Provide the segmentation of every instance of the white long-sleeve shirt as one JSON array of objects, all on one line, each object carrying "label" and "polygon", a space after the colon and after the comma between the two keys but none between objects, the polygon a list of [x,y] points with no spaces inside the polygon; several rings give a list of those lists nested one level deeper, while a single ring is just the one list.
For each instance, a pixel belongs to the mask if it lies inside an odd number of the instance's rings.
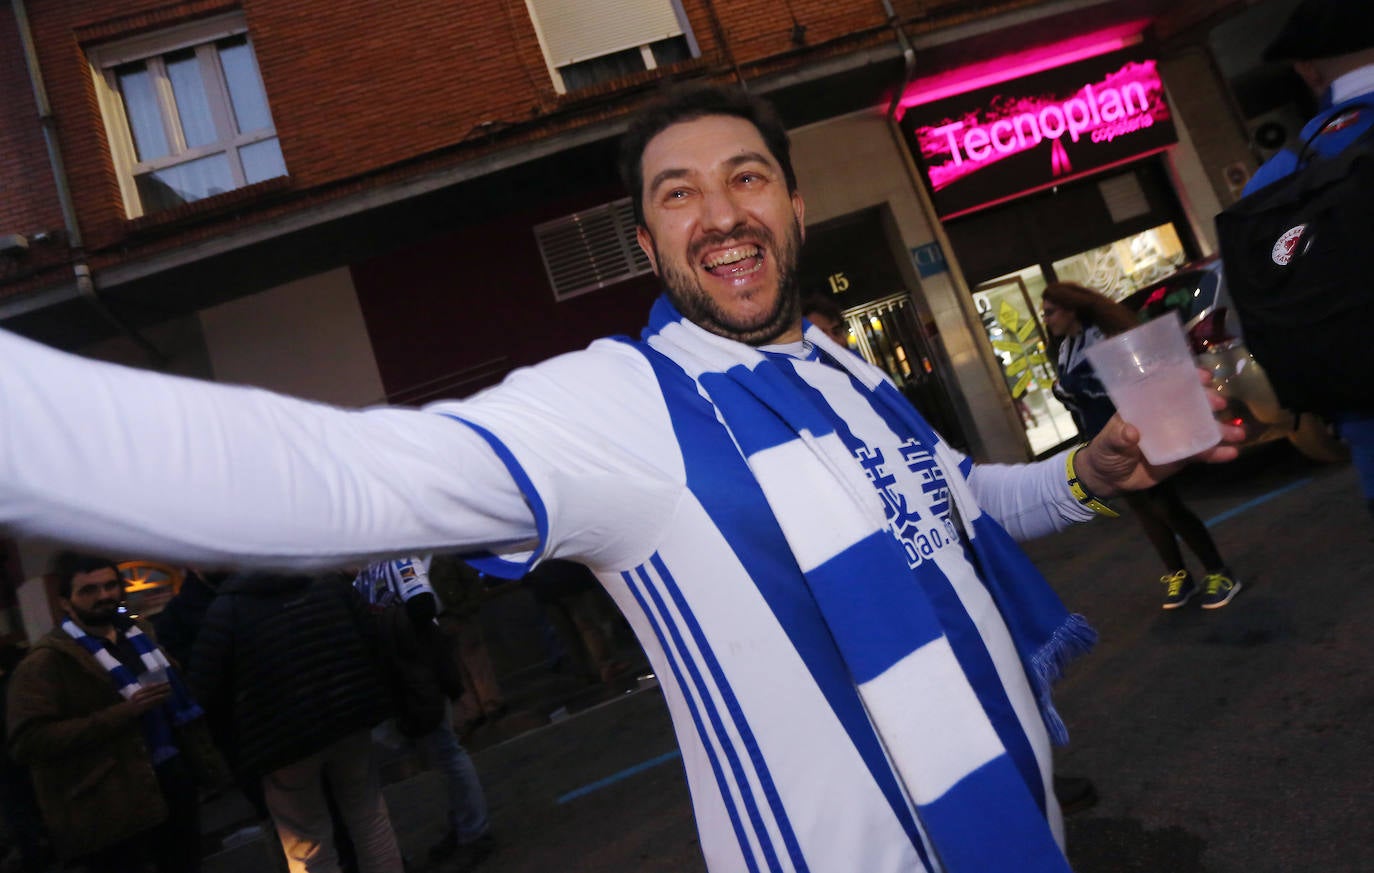
[{"label": "white long-sleeve shirt", "polygon": [[[586,496],[566,495],[566,500],[597,501],[597,477],[634,473],[638,443],[663,424],[611,385],[648,381],[647,364],[616,342],[604,342],[533,368],[468,401],[437,403],[423,410],[392,408],[346,410],[250,388],[202,382],[82,359],[0,331],[0,523],[12,531],[192,563],[303,568],[334,566],[389,555],[485,549],[500,552],[536,549],[539,534],[529,504],[490,442],[441,412],[480,420],[486,412],[521,423],[531,438],[580,452],[587,468],[562,470]],[[1039,536],[1093,515],[1075,502],[1065,483],[1062,456],[1033,465],[977,465],[970,481],[979,504],[1019,539]],[[561,555],[615,564],[616,545],[591,541],[595,531],[582,531],[567,542],[542,544]],[[621,517],[616,526],[638,528],[653,521]],[[604,435],[615,434],[623,457],[614,457]]]},{"label": "white long-sleeve shirt", "polygon": [[[501,385],[468,400],[408,409],[343,410],[248,388],[209,384],[83,360],[0,332],[0,523],[16,532],[192,563],[306,568],[364,563],[383,556],[489,550],[515,575],[539,556],[571,558],[591,566],[632,625],[659,677],[679,737],[707,863],[714,872],[760,868],[766,857],[801,857],[812,871],[922,871],[920,827],[894,788],[885,755],[865,733],[866,717],[807,592],[767,582],[769,560],[732,539],[730,518],[759,511],[749,496],[701,492],[702,468],[680,441],[652,369],[642,353],[611,340],[513,374]],[[1049,743],[1027,676],[998,610],[955,537],[944,537],[940,503],[899,460],[905,447],[869,415],[855,433],[872,459],[889,458],[892,491],[922,522],[894,531],[913,561],[933,561],[950,581],[988,651],[989,665],[1038,764],[1049,828],[1063,835],[1050,783]],[[979,505],[1019,538],[1040,535],[1093,516],[1070,495],[1061,456],[1031,465],[974,467],[968,483]],[[837,410],[853,403],[840,374],[819,364],[802,369]]]}]

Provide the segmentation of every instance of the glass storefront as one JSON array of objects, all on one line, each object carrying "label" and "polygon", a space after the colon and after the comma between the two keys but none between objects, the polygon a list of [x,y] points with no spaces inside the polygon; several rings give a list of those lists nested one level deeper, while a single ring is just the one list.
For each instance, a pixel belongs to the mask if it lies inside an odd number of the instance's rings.
[{"label": "glass storefront", "polygon": [[1186,252],[1172,223],[1167,223],[1052,262],[1048,270],[1036,264],[987,281],[974,288],[973,297],[984,328],[1000,364],[1032,453],[1038,457],[1080,437],[1068,410],[1052,394],[1055,364],[1047,358],[1049,339],[1040,320],[1041,298],[1047,283],[1055,279],[1078,283],[1118,300],[1172,272],[1186,260]]},{"label": "glass storefront", "polygon": [[1174,272],[1187,259],[1184,247],[1172,223],[1167,223],[1143,232],[1119,239],[1107,245],[1085,251],[1053,262],[1054,275],[1061,281],[1073,282],[1098,291],[1114,299],[1120,300],[1135,291]]},{"label": "glass storefront", "polygon": [[1047,358],[1048,338],[1039,319],[1040,299],[1047,282],[1040,267],[1034,266],[986,282],[976,288],[973,295],[981,320],[998,360],[1033,454],[1038,456],[1077,436],[1077,430],[1069,413],[1052,394],[1054,371]]}]

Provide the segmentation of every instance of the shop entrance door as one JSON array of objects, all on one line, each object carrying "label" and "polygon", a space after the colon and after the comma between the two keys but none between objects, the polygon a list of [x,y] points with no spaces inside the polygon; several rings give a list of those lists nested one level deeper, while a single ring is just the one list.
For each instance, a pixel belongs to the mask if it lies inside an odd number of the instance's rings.
[{"label": "shop entrance door", "polygon": [[986,282],[975,289],[973,295],[983,325],[1003,372],[1007,387],[1026,433],[1026,437],[1033,454],[1039,457],[1078,437],[1078,432],[1069,412],[1052,394],[1055,373],[1047,357],[1048,338],[1039,319],[1040,296],[1046,284],[1039,266],[1029,268]]},{"label": "shop entrance door", "polygon": [[962,450],[966,448],[956,416],[937,373],[929,341],[922,332],[909,295],[903,292],[843,311],[849,331],[849,346],[867,360],[887,372],[909,400],[944,439]]},{"label": "shop entrance door", "polygon": [[842,312],[849,330],[848,347],[888,373],[911,402],[951,446],[968,451],[966,434],[944,381],[952,370],[937,343],[933,318],[923,314],[917,275],[886,206],[863,210],[808,227],[798,269],[798,279],[803,296],[817,296],[833,302]]}]

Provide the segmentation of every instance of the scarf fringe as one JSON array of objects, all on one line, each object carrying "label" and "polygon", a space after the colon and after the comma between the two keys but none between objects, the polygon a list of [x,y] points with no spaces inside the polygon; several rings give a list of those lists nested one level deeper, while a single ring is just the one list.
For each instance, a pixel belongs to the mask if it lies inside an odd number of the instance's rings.
[{"label": "scarf fringe", "polygon": [[1067,728],[1053,705],[1052,696],[1052,685],[1062,677],[1069,662],[1092,649],[1099,637],[1082,614],[1073,613],[1069,615],[1050,637],[1030,658],[1031,675],[1039,702],[1043,720],[1054,745],[1065,746],[1069,740]]}]

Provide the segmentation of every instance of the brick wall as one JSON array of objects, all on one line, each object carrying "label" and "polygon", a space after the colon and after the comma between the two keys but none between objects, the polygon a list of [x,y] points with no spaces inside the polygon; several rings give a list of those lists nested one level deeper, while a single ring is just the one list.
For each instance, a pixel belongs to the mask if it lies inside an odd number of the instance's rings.
[{"label": "brick wall", "polygon": [[[36,41],[61,134],[63,150],[89,255],[95,270],[214,237],[230,226],[269,219],[416,174],[438,169],[626,113],[661,77],[685,74],[727,79],[738,66],[749,79],[802,65],[810,60],[892,40],[880,0],[687,0],[683,4],[703,57],[666,71],[642,74],[570,95],[556,95],[524,3],[517,0],[240,0],[46,0],[28,5]],[[86,53],[91,46],[236,8],[243,11],[254,45],[290,177],[130,222],[125,218]],[[900,1],[897,13],[913,19],[912,32],[1044,0],[1013,0],[999,4]],[[47,217],[55,212],[52,191],[34,187],[0,200],[0,209]],[[1,160],[33,161],[36,131],[5,125]],[[0,86],[24,85],[10,51],[0,63]],[[0,112],[22,114],[28,91],[22,87]],[[0,11],[0,40],[12,36],[13,16]],[[24,289],[0,274],[0,296]],[[804,47],[793,41],[794,23],[806,25]]]},{"label": "brick wall", "polygon": [[[595,338],[616,334],[638,335],[659,286],[652,275],[622,282],[560,302],[554,300],[532,226],[617,198],[618,190],[591,190],[582,199],[545,203],[539,209],[497,217],[481,224],[454,230],[384,255],[354,263],[351,272],[383,385],[390,400],[408,403],[469,394],[495,383],[509,370],[583,347]],[[423,386],[456,383],[458,387],[427,394]]]}]

